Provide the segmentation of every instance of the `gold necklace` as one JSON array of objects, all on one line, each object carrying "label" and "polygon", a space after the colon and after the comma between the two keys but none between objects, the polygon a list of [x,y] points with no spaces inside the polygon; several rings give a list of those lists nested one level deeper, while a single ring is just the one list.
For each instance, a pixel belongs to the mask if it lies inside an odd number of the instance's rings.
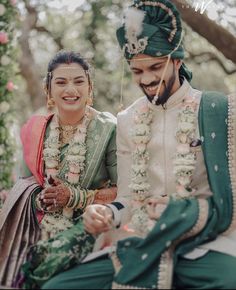
[{"label": "gold necklace", "polygon": [[[85,118],[83,117],[74,125],[59,125],[60,134],[59,138],[60,141],[63,145],[71,143],[70,142],[73,138],[77,130],[78,126],[82,121]],[[60,124],[60,121],[59,122]]]},{"label": "gold necklace", "polygon": [[73,125],[64,125],[59,127],[60,133],[60,140],[62,144],[69,144],[71,140],[72,138],[73,140],[74,135],[77,130],[77,126],[79,125],[71,126]]}]

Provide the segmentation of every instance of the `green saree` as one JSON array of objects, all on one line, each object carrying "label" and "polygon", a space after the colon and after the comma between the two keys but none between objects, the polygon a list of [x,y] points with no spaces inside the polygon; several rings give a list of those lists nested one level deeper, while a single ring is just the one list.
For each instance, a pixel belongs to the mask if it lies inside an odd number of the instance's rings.
[{"label": "green saree", "polygon": [[[55,214],[45,213],[42,219],[39,223],[41,230],[41,236],[38,242],[30,248],[27,256],[27,260],[21,268],[21,273],[14,286],[21,287],[27,289],[38,288],[55,274],[59,273],[80,262],[88,253],[92,252],[95,241],[93,237],[84,231],[81,216],[83,211],[79,209],[73,212],[72,218],[68,218],[62,217],[62,211]],[[116,144],[115,139],[116,119],[110,113],[101,113],[93,110],[93,118],[89,123],[86,142],[87,149],[86,154],[85,169],[80,181],[79,188],[87,190],[98,189],[110,184],[115,185],[117,180],[116,165]],[[61,169],[58,177],[63,181],[68,170],[65,160],[68,147],[68,143],[61,148]],[[44,139],[49,135],[49,127],[47,123]],[[47,225],[50,221],[52,225],[50,230],[46,229],[44,219]],[[35,202],[36,194],[33,198],[33,208],[37,214]],[[25,174],[30,176],[30,172],[25,165]]]}]

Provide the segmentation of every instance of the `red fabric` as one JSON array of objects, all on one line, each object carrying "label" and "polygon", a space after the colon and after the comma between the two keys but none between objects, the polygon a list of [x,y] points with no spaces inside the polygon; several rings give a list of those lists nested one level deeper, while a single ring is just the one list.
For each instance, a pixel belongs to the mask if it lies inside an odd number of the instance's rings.
[{"label": "red fabric", "polygon": [[[32,116],[22,128],[20,135],[23,147],[23,154],[25,162],[31,172],[41,186],[43,186],[44,180],[44,175],[43,168],[44,170],[43,157],[43,144],[46,128],[49,121],[54,115],[50,115],[48,116]],[[38,211],[36,217],[40,223],[43,217],[43,213]]]}]

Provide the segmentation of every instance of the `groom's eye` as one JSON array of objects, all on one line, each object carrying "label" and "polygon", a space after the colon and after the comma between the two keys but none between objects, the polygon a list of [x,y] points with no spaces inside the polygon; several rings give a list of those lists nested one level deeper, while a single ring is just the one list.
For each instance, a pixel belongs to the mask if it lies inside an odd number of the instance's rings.
[{"label": "groom's eye", "polygon": [[132,73],[136,75],[138,75],[142,73],[142,71],[136,70],[132,70]]}]

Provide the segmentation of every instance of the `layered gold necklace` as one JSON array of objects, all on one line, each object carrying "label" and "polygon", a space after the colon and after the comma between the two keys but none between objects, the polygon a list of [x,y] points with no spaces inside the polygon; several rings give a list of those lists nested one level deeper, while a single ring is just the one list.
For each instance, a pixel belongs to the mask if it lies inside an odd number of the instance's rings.
[{"label": "layered gold necklace", "polygon": [[60,137],[59,137],[61,144],[66,145],[64,144],[69,144],[70,142],[73,138],[75,134],[78,127],[78,125],[60,125],[59,129],[60,133]]}]

